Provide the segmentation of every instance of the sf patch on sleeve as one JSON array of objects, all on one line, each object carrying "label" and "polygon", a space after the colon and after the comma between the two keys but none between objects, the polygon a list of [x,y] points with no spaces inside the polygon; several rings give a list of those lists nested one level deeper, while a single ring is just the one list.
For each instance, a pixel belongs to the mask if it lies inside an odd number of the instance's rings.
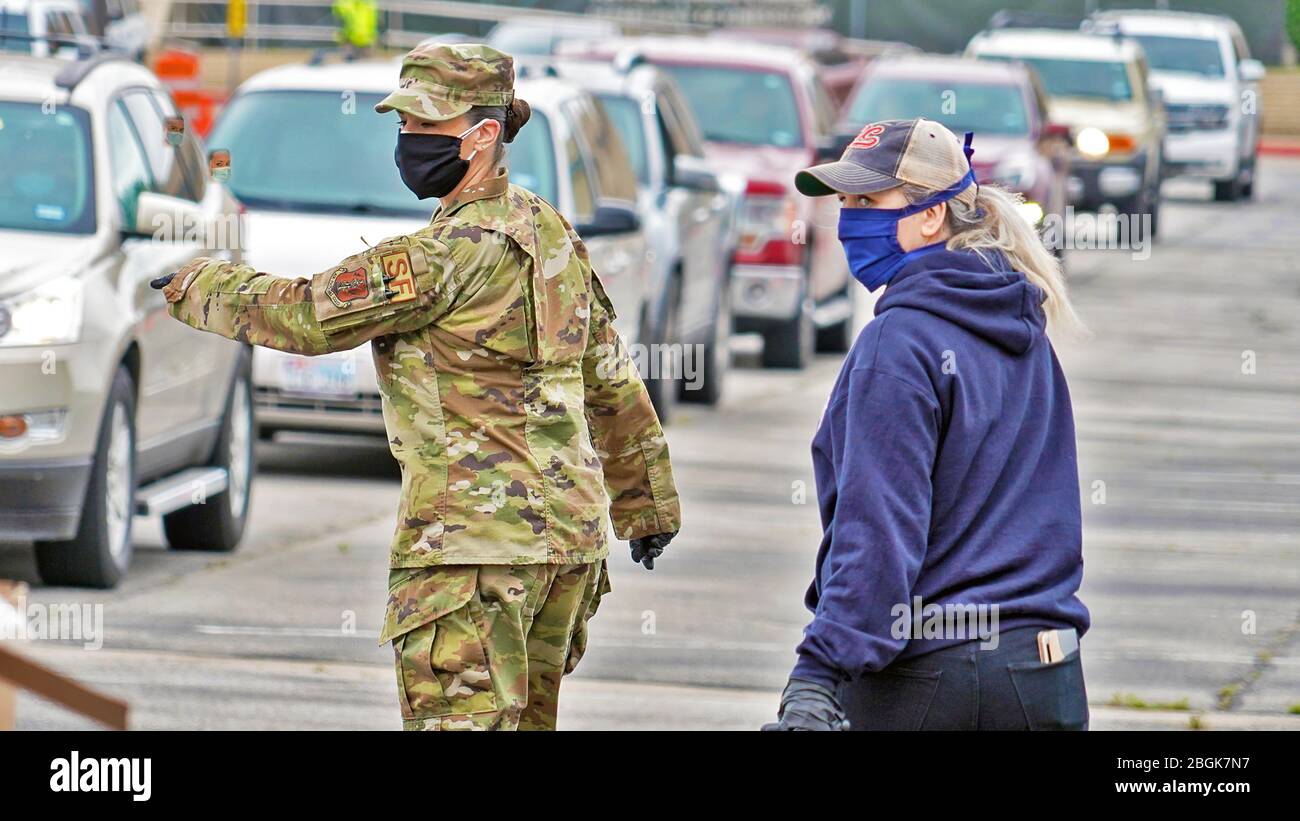
[{"label": "sf patch on sleeve", "polygon": [[347,259],[334,268],[313,277],[311,292],[317,318],[326,334],[388,318],[419,305],[420,277],[429,274],[428,258],[421,244],[400,236]]}]

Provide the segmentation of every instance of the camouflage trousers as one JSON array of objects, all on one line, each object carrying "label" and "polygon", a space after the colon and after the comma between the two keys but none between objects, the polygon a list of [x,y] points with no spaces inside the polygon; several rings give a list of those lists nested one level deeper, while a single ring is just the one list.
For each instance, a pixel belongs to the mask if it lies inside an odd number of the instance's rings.
[{"label": "camouflage trousers", "polygon": [[[594,614],[603,595],[610,590],[605,562],[573,565],[447,565],[424,569],[391,571],[400,580],[390,588],[390,609],[420,610],[420,615],[402,620],[424,622],[392,639],[404,730],[555,730],[561,677],[574,669],[586,650],[587,622]],[[393,590],[405,591],[395,602]]]}]

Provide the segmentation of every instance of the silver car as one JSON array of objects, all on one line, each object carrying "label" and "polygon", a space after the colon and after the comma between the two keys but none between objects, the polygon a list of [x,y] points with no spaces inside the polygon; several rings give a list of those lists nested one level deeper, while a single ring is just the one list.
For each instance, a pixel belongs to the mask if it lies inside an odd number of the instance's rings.
[{"label": "silver car", "polygon": [[641,335],[651,349],[641,358],[648,371],[642,372],[661,419],[666,421],[676,398],[716,405],[730,364],[729,344],[732,324],[729,298],[730,238],[738,200],[722,191],[712,163],[706,158],[703,141],[692,111],[671,76],[652,65],[638,61],[618,62],[560,61],[553,66],[558,75],[580,83],[598,98],[614,123],[629,154],[638,187],[638,205],[652,255],[651,296],[647,306],[647,328]]},{"label": "silver car", "polygon": [[246,519],[254,464],[248,348],[237,343],[195,332],[169,317],[163,297],[148,282],[203,255],[239,259],[237,205],[220,184],[209,181],[201,146],[189,133],[176,148],[165,137],[167,119],[178,115],[169,93],[149,71],[121,57],[102,55],[84,62],[11,56],[0,60],[0,371],[0,541],[35,541],[38,573],[46,583],[112,587],[126,571],[132,556],[132,516],[160,513],[170,547],[229,551],[239,543]]}]

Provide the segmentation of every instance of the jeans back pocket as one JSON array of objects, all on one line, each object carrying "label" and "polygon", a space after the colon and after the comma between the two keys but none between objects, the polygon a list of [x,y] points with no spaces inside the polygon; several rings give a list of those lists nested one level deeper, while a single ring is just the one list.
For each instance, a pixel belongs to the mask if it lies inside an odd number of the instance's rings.
[{"label": "jeans back pocket", "polygon": [[873,673],[866,673],[843,684],[840,689],[839,696],[852,730],[893,730],[914,731],[922,728],[942,676],[942,670],[925,670],[909,668],[893,668]]},{"label": "jeans back pocket", "polygon": [[1038,661],[1009,663],[1007,668],[1026,720],[1029,730],[1084,730],[1088,729],[1089,715],[1080,655],[1077,651],[1061,661],[1049,663]]}]

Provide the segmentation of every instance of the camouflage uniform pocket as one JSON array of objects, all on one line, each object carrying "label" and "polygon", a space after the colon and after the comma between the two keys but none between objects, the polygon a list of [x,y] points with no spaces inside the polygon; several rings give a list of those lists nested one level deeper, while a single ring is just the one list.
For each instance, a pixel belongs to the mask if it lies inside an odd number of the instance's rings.
[{"label": "camouflage uniform pocket", "polygon": [[478,567],[450,566],[439,568],[392,571],[388,612],[381,638],[392,636],[403,720],[409,721],[444,716],[496,712],[498,707],[483,637],[483,614],[477,591]]},{"label": "camouflage uniform pocket", "polygon": [[588,595],[577,615],[565,667],[565,674],[572,673],[585,653],[588,635],[588,622],[595,614],[604,595],[612,591],[607,568],[607,561],[603,560],[597,564],[590,565],[592,577],[587,586]]}]

